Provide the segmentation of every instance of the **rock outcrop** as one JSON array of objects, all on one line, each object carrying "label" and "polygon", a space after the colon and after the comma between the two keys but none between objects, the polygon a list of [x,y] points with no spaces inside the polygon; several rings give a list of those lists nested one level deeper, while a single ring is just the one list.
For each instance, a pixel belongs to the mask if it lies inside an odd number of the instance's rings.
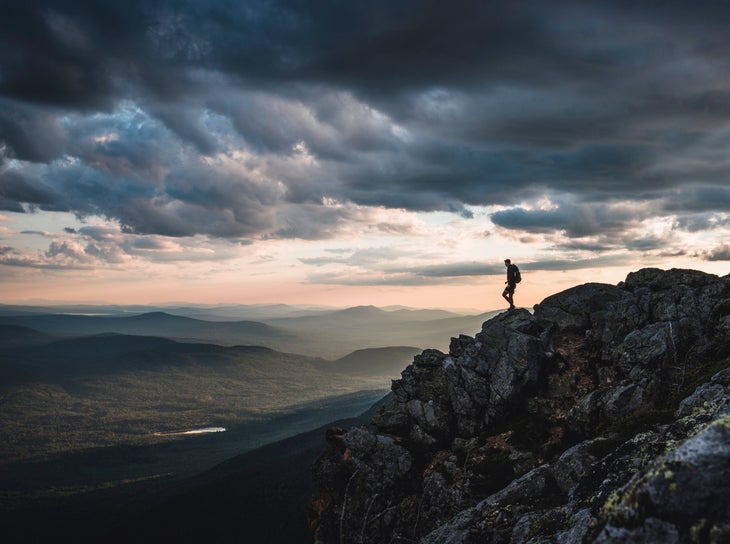
[{"label": "rock outcrop", "polygon": [[533,309],[508,311],[484,323],[479,334],[452,339],[449,354],[430,349],[417,356],[392,386],[392,397],[366,427],[328,430],[328,445],[313,467],[316,488],[310,515],[315,541],[323,544],[413,542],[428,544],[497,543],[730,542],[730,275],[722,278],[696,271],[644,269],[630,275],[618,286],[588,283],[547,298]]}]

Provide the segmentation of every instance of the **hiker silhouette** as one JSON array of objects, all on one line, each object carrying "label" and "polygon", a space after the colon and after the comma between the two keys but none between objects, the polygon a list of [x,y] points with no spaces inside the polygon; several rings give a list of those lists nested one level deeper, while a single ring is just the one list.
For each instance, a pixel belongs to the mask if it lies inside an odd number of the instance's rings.
[{"label": "hiker silhouette", "polygon": [[518,277],[519,272],[517,266],[511,263],[511,259],[505,259],[504,262],[507,269],[506,286],[502,293],[502,297],[510,304],[509,310],[515,309],[513,298],[516,285],[519,282]]}]

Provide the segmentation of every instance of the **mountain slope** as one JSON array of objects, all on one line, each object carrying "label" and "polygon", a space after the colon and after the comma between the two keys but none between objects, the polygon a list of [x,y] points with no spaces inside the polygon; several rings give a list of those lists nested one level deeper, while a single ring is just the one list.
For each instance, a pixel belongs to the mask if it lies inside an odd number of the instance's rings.
[{"label": "mountain slope", "polygon": [[41,458],[110,445],[144,445],[172,439],[156,434],[212,426],[232,427],[275,414],[294,411],[302,404],[357,391],[387,389],[393,375],[352,372],[329,361],[253,346],[227,346],[181,342],[155,337],[105,334],[87,337],[66,338],[39,345],[4,348],[0,357],[0,461]]},{"label": "mountain slope", "polygon": [[10,348],[42,344],[52,341],[54,337],[42,333],[34,329],[20,325],[6,324],[8,325],[0,324],[0,348]]},{"label": "mountain slope", "polygon": [[328,444],[315,465],[316,493],[311,505],[316,541],[324,544],[405,541],[426,544],[457,544],[534,542],[603,543],[729,542],[730,534],[730,275],[723,278],[695,271],[646,269],[630,274],[621,285],[585,284],[547,298],[531,314],[524,310],[505,312],[486,322],[477,336],[453,338],[447,354],[433,349],[422,352],[393,385],[393,397],[373,418],[369,425],[328,433]]},{"label": "mountain slope", "polygon": [[[332,421],[340,414],[362,414],[355,417],[335,421],[339,426],[365,423],[381,400],[362,413],[363,407],[373,403],[375,398],[372,394],[357,394],[325,400],[323,408],[312,405],[302,413],[284,417],[267,425],[259,424],[260,431],[273,432],[288,425],[284,420],[296,420],[303,426],[309,412],[313,421],[320,420],[315,430],[302,433],[287,431],[289,437],[243,453],[228,453],[228,459],[193,476],[176,477],[158,472],[176,465],[171,457],[199,457],[203,449],[223,460],[233,445],[223,445],[229,432],[206,438],[202,436],[177,443],[172,447],[120,448],[116,451],[90,452],[52,462],[50,469],[74,470],[77,463],[85,478],[109,464],[109,472],[126,461],[134,465],[135,475],[152,471],[153,477],[132,477],[100,486],[87,483],[85,487],[72,494],[67,482],[54,497],[46,490],[24,504],[12,506],[9,511],[0,502],[0,522],[6,542],[50,541],[62,535],[76,542],[135,542],[140,543],[179,542],[251,542],[289,544],[305,544],[309,542],[305,504],[312,491],[310,467],[324,443],[325,427],[319,426],[328,413]],[[36,478],[36,472],[46,469],[45,465],[22,465],[14,470],[23,481]],[[73,473],[68,476],[69,483],[79,476]],[[0,466],[0,481],[4,474]]]},{"label": "mountain slope", "polygon": [[[233,458],[206,472],[180,484],[177,492],[159,506],[138,516],[107,537],[115,541],[127,542],[131,539],[144,542],[195,540],[224,543],[253,542],[264,544],[307,544],[311,541],[307,521],[306,504],[313,490],[310,468],[325,443],[325,430],[332,426],[352,426],[366,423],[384,401],[380,401],[357,418],[334,421],[326,426],[266,446]],[[234,522],[244,516],[246,521],[242,523]],[[182,519],[187,520],[184,524],[178,522]]]},{"label": "mountain slope", "polygon": [[398,347],[369,348],[356,351],[333,362],[330,367],[335,371],[361,375],[374,375],[398,377],[403,369],[421,349],[413,347],[397,346]]}]

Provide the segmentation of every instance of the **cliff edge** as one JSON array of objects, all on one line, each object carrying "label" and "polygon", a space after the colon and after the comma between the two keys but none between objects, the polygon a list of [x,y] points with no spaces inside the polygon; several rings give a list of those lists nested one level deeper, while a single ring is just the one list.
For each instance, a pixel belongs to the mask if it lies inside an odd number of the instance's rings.
[{"label": "cliff edge", "polygon": [[730,276],[719,277],[692,270],[644,269],[631,274],[618,286],[590,282],[547,298],[533,309],[508,311],[484,323],[479,334],[452,339],[448,355],[431,349],[417,355],[392,386],[393,398],[380,409],[367,426],[327,430],[327,446],[314,465],[315,493],[309,510],[315,541],[323,544],[413,542],[428,544],[507,543],[730,542]]}]

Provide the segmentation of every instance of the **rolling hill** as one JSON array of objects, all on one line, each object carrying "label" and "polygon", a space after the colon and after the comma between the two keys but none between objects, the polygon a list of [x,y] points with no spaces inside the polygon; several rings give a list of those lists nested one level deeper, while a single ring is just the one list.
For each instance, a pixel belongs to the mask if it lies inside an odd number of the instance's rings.
[{"label": "rolling hill", "polygon": [[10,348],[43,344],[52,341],[54,337],[40,332],[32,328],[20,325],[8,324],[0,324],[0,349],[5,348]]},{"label": "rolling hill", "polygon": [[243,345],[260,345],[282,352],[297,353],[334,360],[360,349],[394,346],[408,346],[429,347],[447,350],[449,337],[464,334],[472,335],[480,330],[481,324],[497,312],[490,312],[478,315],[462,316],[437,310],[403,310],[387,311],[371,306],[362,306],[342,310],[326,312],[322,311],[305,316],[265,319],[258,321],[209,321],[157,311],[130,316],[118,316],[47,314],[0,315],[0,325],[31,328],[46,335],[72,337],[111,333],[162,337],[186,342],[219,344],[224,346]]},{"label": "rolling hill", "polygon": [[161,337],[103,334],[94,336],[57,339],[41,344],[4,348],[0,353],[0,398],[4,406],[0,414],[0,460],[37,457],[101,446],[157,443],[160,439],[155,433],[211,426],[232,426],[297,410],[301,405],[334,396],[366,390],[387,390],[394,375],[392,369],[401,369],[409,364],[417,348],[390,348],[354,354],[336,362],[289,353],[283,353],[259,346],[226,346],[175,341]]},{"label": "rolling hill", "polygon": [[0,325],[11,325],[31,328],[48,335],[63,336],[85,336],[112,333],[131,335],[156,336],[189,341],[218,343],[224,345],[249,344],[260,344],[267,342],[272,348],[283,344],[292,346],[296,345],[296,335],[289,331],[285,331],[260,322],[252,321],[231,321],[221,322],[207,321],[155,311],[126,317],[111,316],[51,314],[0,316]]},{"label": "rolling hill", "polygon": [[447,312],[428,310],[407,310],[387,311],[371,306],[361,306],[343,310],[304,317],[293,317],[262,320],[271,326],[291,331],[303,339],[299,352],[318,355],[327,358],[337,359],[355,350],[388,346],[417,346],[421,348],[433,348],[447,351],[450,337],[462,334],[472,335],[479,331],[483,322],[496,315],[497,311],[475,315],[461,316]]},{"label": "rolling hill", "polygon": [[357,375],[369,375],[390,376],[394,379],[398,378],[404,367],[412,361],[414,356],[422,351],[420,348],[402,346],[379,348],[368,348],[356,351],[331,363],[330,368],[339,372]]}]

